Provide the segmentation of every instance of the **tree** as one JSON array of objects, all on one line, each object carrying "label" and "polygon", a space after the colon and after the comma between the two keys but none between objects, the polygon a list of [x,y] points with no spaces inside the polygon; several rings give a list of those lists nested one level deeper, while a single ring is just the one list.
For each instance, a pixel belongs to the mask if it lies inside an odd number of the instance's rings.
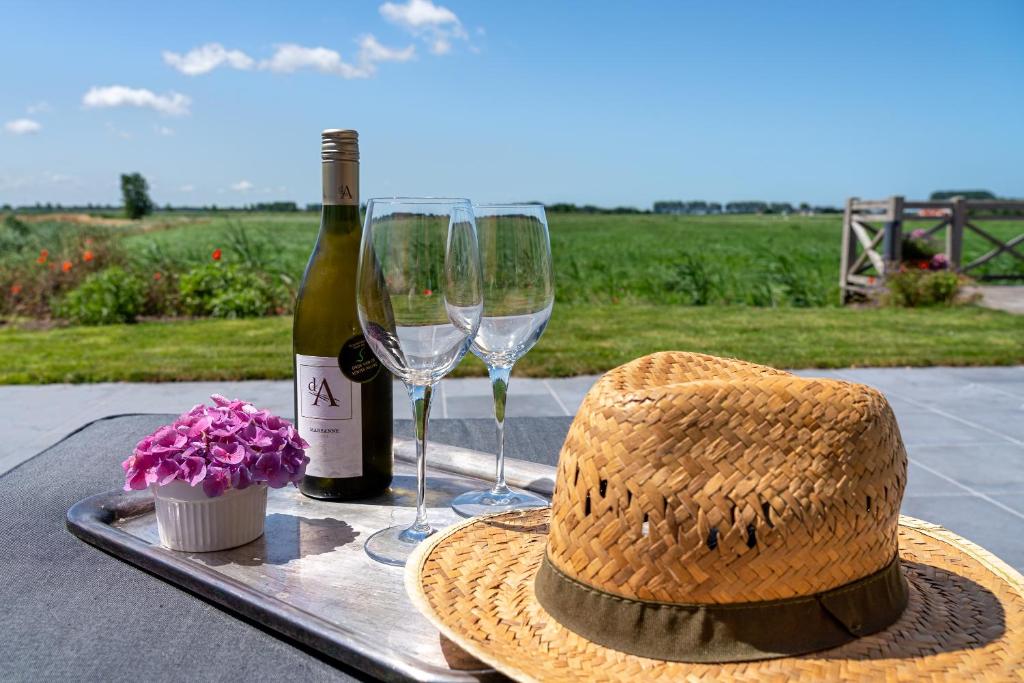
[{"label": "tree", "polygon": [[993,200],[998,198],[993,193],[987,190],[944,190],[932,192],[930,200],[943,200],[950,199],[954,197],[961,196],[966,199],[985,200]]},{"label": "tree", "polygon": [[139,173],[121,174],[121,187],[125,211],[130,219],[139,219],[153,212],[154,204],[149,196],[149,186],[144,177]]}]

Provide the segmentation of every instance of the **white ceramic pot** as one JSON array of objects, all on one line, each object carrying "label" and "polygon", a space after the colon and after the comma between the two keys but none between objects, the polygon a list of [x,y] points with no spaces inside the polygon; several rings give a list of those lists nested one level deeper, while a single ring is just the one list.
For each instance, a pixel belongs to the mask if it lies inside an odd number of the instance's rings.
[{"label": "white ceramic pot", "polygon": [[263,534],[267,501],[267,485],[255,484],[241,490],[228,489],[221,496],[210,498],[205,495],[201,484],[194,487],[183,481],[176,480],[164,486],[154,487],[155,505],[161,543],[170,549],[191,552],[204,552],[228,549],[251,542]]}]

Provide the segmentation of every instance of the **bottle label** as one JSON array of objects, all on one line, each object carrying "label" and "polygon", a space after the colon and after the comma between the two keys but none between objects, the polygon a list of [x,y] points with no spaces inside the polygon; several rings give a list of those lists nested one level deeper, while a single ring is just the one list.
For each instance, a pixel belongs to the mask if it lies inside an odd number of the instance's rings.
[{"label": "bottle label", "polygon": [[327,205],[337,205],[358,206],[359,174],[359,163],[352,161],[331,161],[323,163],[322,184],[322,204]]},{"label": "bottle label", "polygon": [[310,460],[305,471],[309,476],[343,478],[358,477],[363,475],[361,400],[361,387],[344,376],[335,357],[296,355],[297,428],[301,437],[309,443],[306,453]]}]

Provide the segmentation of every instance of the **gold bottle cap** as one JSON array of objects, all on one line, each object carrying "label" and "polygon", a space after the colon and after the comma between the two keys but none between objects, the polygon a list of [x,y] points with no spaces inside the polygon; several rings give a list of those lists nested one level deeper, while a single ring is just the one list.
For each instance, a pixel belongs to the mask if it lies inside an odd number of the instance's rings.
[{"label": "gold bottle cap", "polygon": [[348,161],[359,162],[358,134],[356,130],[340,129],[327,129],[322,132],[322,162]]}]

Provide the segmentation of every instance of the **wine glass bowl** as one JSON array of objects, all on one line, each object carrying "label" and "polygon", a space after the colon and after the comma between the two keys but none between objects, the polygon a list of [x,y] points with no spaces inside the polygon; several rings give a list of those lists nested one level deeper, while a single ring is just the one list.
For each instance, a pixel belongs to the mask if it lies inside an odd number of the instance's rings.
[{"label": "wine glass bowl", "polygon": [[367,553],[379,562],[402,565],[417,543],[434,532],[427,519],[424,505],[426,434],[432,387],[455,368],[467,352],[479,327],[483,309],[483,294],[475,222],[470,202],[462,199],[395,199],[372,199],[368,202],[357,273],[357,311],[368,345],[379,361],[405,384],[411,400],[417,438],[417,510],[415,522],[407,528],[391,527],[373,534],[364,545]]},{"label": "wine glass bowl", "polygon": [[473,339],[471,350],[486,364],[492,387],[497,439],[496,473],[494,486],[489,490],[472,491],[458,496],[452,503],[453,510],[464,516],[546,505],[547,501],[541,497],[511,490],[504,481],[504,419],[508,384],[513,365],[535,345],[543,333],[550,318],[554,302],[553,270],[547,221],[543,206],[530,204],[478,204],[473,206],[477,226],[482,274],[484,306],[480,325]]}]

